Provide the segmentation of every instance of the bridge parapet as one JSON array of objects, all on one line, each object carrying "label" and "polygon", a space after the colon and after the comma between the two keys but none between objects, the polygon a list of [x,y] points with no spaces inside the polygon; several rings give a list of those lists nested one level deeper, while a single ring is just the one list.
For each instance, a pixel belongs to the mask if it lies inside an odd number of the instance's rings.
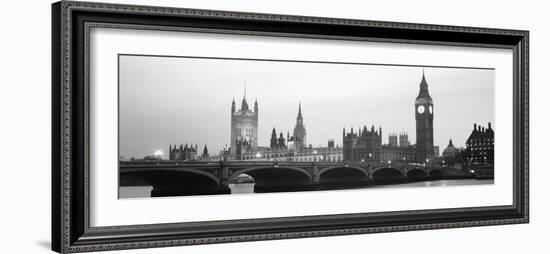
[{"label": "bridge parapet", "polygon": [[[120,167],[120,172],[122,176],[149,178],[144,180],[150,182],[156,180],[155,171],[162,172],[168,176],[167,172],[171,172],[182,177],[186,174],[190,174],[206,176],[212,179],[215,179],[220,189],[227,190],[230,183],[240,174],[250,174],[255,180],[266,181],[270,177],[274,177],[276,181],[284,182],[288,180],[295,181],[296,176],[311,185],[319,184],[321,179],[325,177],[323,181],[340,177],[347,174],[346,179],[365,179],[368,181],[374,180],[374,174],[380,170],[385,169],[394,169],[400,172],[402,178],[407,178],[412,170],[419,170],[423,172],[425,176],[429,176],[432,168],[396,162],[326,162],[322,161],[312,162],[282,161],[177,161],[161,160],[159,161],[122,161],[119,163]],[[423,173],[416,172],[413,177],[417,177]],[[389,171],[383,174],[393,174]]]}]

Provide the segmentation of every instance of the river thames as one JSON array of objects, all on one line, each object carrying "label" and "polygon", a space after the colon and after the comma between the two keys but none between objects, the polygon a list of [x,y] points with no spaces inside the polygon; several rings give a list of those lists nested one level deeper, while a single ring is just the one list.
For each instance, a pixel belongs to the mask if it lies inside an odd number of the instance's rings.
[{"label": "river thames", "polygon": [[367,188],[390,188],[413,187],[425,187],[448,186],[453,186],[474,185],[493,184],[495,179],[455,179],[453,180],[434,180],[430,181],[414,182],[397,184],[383,185],[378,185],[370,186]]},{"label": "river thames", "polygon": [[[482,185],[494,184],[494,179],[453,179],[451,180],[437,180],[413,182],[394,184],[374,185],[351,188],[352,189],[382,188],[398,188],[421,187],[434,187],[457,186]],[[149,197],[153,186],[129,186],[125,187],[120,187],[119,198],[136,198]],[[231,194],[250,194],[254,193],[254,183],[243,183],[241,184],[230,184]],[[326,190],[332,190],[343,189],[345,188],[333,188],[330,187],[321,189]],[[350,189],[349,187],[345,189]]]}]

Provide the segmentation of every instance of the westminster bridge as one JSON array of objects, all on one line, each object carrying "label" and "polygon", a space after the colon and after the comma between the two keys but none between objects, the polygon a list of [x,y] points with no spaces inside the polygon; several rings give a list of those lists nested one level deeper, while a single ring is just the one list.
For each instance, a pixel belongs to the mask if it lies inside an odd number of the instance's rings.
[{"label": "westminster bridge", "polygon": [[120,161],[120,180],[121,186],[136,185],[149,185],[153,187],[152,196],[159,196],[213,194],[230,193],[229,184],[238,181],[237,176],[245,174],[253,178],[255,183],[255,192],[289,191],[323,189],[328,186],[338,186],[347,187],[394,182],[417,181],[442,178],[449,174],[446,169],[402,162],[321,162],[269,161],[219,161],[215,162],[199,161]]}]

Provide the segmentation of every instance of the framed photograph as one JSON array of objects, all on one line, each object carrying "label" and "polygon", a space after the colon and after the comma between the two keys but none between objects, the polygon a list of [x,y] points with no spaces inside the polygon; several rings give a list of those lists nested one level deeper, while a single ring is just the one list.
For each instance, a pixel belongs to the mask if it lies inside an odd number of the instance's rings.
[{"label": "framed photograph", "polygon": [[63,253],[354,234],[522,223],[529,222],[528,151],[528,31],[265,14],[113,4],[61,1],[52,5],[52,250]]}]

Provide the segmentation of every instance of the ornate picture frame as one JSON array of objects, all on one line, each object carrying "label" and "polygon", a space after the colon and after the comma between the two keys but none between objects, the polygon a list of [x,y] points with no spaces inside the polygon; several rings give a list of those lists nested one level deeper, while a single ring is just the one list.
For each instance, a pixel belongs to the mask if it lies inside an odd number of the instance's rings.
[{"label": "ornate picture frame", "polygon": [[[529,32],[514,30],[343,19],[188,9],[84,2],[62,1],[52,4],[52,249],[57,252],[64,253],[189,245],[245,241],[252,241],[431,229],[526,223],[529,219]],[[360,41],[436,46],[454,46],[478,48],[494,48],[511,50],[513,55],[513,138],[513,186],[512,205],[394,211],[258,218],[130,225],[94,226],[89,222],[94,203],[91,202],[90,179],[90,104],[89,31],[95,27],[178,32],[193,31],[205,31],[209,33],[251,35],[296,38],[328,39],[338,41]]]}]

